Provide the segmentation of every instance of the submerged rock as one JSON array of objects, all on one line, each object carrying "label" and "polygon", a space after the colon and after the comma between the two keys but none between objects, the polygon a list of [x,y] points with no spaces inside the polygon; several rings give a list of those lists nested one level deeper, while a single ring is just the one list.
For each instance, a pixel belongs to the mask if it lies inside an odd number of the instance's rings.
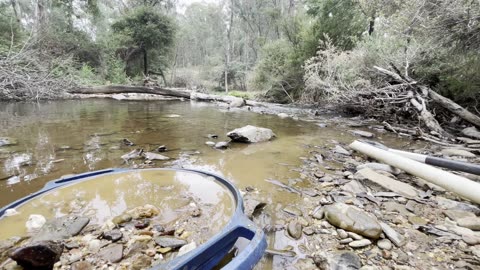
[{"label": "submerged rock", "polygon": [[58,240],[62,240],[76,235],[88,224],[90,220],[88,217],[69,216],[65,216],[59,218],[48,221],[41,229],[32,239],[32,241],[47,241],[51,240],[53,241]]},{"label": "submerged rock", "polygon": [[147,152],[143,154],[146,159],[151,160],[156,160],[165,161],[171,159],[168,157],[163,155],[150,152]]},{"label": "submerged rock", "polygon": [[15,145],[17,144],[17,140],[13,138],[7,137],[0,137],[0,147],[4,146],[8,146]]},{"label": "submerged rock", "polygon": [[219,142],[215,144],[214,147],[214,148],[219,149],[227,149],[229,146],[229,142]]},{"label": "submerged rock", "polygon": [[268,141],[276,137],[272,130],[265,128],[258,127],[247,125],[247,126],[233,130],[226,135],[236,142],[252,143],[263,142]]},{"label": "submerged rock", "polygon": [[56,262],[59,261],[61,255],[63,251],[63,244],[60,244],[53,241],[42,241],[27,246],[16,249],[10,254],[10,258],[17,262],[17,264],[21,266],[26,269],[51,269]]},{"label": "submerged rock", "polygon": [[28,232],[35,232],[42,228],[46,222],[45,216],[33,214],[31,215],[30,215],[25,225],[27,229]]},{"label": "submerged rock", "polygon": [[349,231],[354,232],[363,236],[375,239],[379,238],[382,231],[382,229],[376,218],[371,216],[362,210],[358,208],[341,203],[337,203],[323,207],[325,210],[325,216],[329,223],[335,226],[343,229]]}]

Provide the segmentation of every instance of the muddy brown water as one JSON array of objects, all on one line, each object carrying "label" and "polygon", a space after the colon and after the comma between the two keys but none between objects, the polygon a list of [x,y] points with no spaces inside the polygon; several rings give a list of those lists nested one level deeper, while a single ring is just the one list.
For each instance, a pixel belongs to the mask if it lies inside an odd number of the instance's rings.
[{"label": "muddy brown water", "polygon": [[[295,120],[291,118],[281,119],[275,115],[259,114],[242,110],[229,110],[205,103],[173,101],[119,101],[98,99],[48,102],[42,103],[0,103],[0,137],[12,137],[18,140],[17,146],[0,147],[0,208],[42,188],[47,182],[68,175],[109,168],[130,168],[140,166],[143,161],[137,160],[126,163],[120,157],[136,148],[154,151],[159,145],[166,145],[169,151],[163,154],[173,159],[169,161],[155,161],[152,167],[180,167],[200,169],[218,173],[230,180],[241,190],[250,185],[264,192],[264,199],[270,207],[269,217],[275,222],[275,212],[288,205],[301,204],[303,198],[271,184],[265,179],[275,179],[287,184],[293,180],[298,182],[297,186],[308,188],[307,184],[301,182],[298,168],[311,151],[323,151],[321,147],[332,149],[335,145],[332,140],[347,144],[356,138],[348,132],[348,123],[355,125],[359,122],[354,119],[336,119],[333,115],[315,120],[328,124],[324,129],[312,122]],[[228,150],[217,150],[205,145],[207,134],[219,134],[219,141],[228,140],[226,132],[249,124],[273,129],[278,138],[270,142],[255,144],[233,144]],[[126,198],[117,195],[132,192],[152,192],[139,185],[118,185],[109,200],[115,201],[124,208]],[[410,143],[387,134],[378,134],[378,140],[392,147],[403,148]],[[107,213],[108,204],[95,200],[95,196],[89,195],[88,201],[98,212]],[[97,185],[85,185],[85,194],[95,194],[99,190]],[[145,197],[131,197],[128,204],[143,203]],[[262,261],[262,269],[272,268],[271,260]],[[131,147],[121,143],[125,137],[137,145]],[[48,215],[56,211],[40,208],[38,212]],[[221,192],[207,196],[220,197]],[[269,239],[269,245],[273,246],[274,239]],[[18,226],[24,226],[21,219]]]}]

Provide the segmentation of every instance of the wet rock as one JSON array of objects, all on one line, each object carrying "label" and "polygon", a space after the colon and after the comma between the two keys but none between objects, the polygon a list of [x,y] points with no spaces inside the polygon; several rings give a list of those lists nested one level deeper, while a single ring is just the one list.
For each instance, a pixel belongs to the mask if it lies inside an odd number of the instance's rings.
[{"label": "wet rock", "polygon": [[134,146],[135,144],[131,141],[130,140],[125,138],[125,139],[122,140],[123,144],[127,146]]},{"label": "wet rock", "polygon": [[383,250],[391,250],[392,248],[392,243],[387,239],[382,239],[378,241],[377,244],[378,247]]},{"label": "wet rock", "polygon": [[216,149],[227,149],[229,146],[229,142],[219,142],[215,144],[214,147]]},{"label": "wet rock", "polygon": [[98,256],[104,260],[110,262],[115,263],[121,261],[121,260],[123,256],[123,245],[121,244],[112,244],[103,248],[98,252]]},{"label": "wet rock", "polygon": [[116,225],[122,224],[128,222],[132,220],[132,216],[128,214],[124,214],[117,216],[112,219],[112,222]]},{"label": "wet rock", "polygon": [[187,244],[187,243],[185,240],[170,236],[159,236],[161,237],[156,237],[154,240],[156,244],[162,247],[171,248],[177,248]]},{"label": "wet rock", "polygon": [[10,254],[10,258],[17,262],[17,264],[27,269],[51,269],[56,262],[59,261],[61,255],[63,251],[63,244],[60,244],[53,241],[41,241],[27,246],[16,249]]},{"label": "wet rock", "polygon": [[134,227],[137,229],[143,229],[149,226],[150,225],[150,221],[147,219],[141,219],[143,220],[138,220],[134,222]]},{"label": "wet rock", "polygon": [[137,159],[141,157],[144,151],[143,149],[135,149],[130,152],[121,156],[122,159],[126,161],[129,161],[131,159]]},{"label": "wet rock", "polygon": [[19,212],[12,208],[5,210],[4,216],[6,217],[15,216],[13,215],[18,215],[19,213]]},{"label": "wet rock", "polygon": [[244,199],[244,212],[246,216],[250,218],[253,217],[254,214],[257,213],[263,209],[266,205],[266,203],[259,201],[253,198],[251,197],[253,196],[245,196]]},{"label": "wet rock", "polygon": [[127,211],[126,214],[129,215],[135,219],[146,218],[150,218],[159,214],[159,212],[158,208],[152,205],[146,204],[148,205],[141,206]]},{"label": "wet rock", "polygon": [[243,107],[246,103],[244,99],[243,98],[233,97],[232,98],[229,104],[230,109],[231,108],[236,108]]},{"label": "wet rock", "polygon": [[293,220],[288,224],[287,229],[287,231],[290,236],[295,239],[300,239],[302,235],[302,226],[297,220]]},{"label": "wet rock", "polygon": [[448,157],[452,156],[456,156],[463,157],[472,158],[476,157],[476,155],[466,150],[459,149],[453,148],[446,148],[448,149],[443,149],[441,152],[443,155]]},{"label": "wet rock", "polygon": [[333,225],[348,231],[354,232],[366,237],[376,239],[381,235],[382,229],[376,218],[372,217],[362,210],[357,208],[353,206],[349,206],[343,203],[336,203],[331,205],[325,206],[325,216],[328,221]]},{"label": "wet rock", "polygon": [[152,258],[146,255],[142,254],[137,254],[139,255],[134,256],[132,260],[132,263],[130,269],[133,270],[139,270],[148,268],[151,266]]},{"label": "wet rock", "polygon": [[359,130],[350,130],[350,132],[354,135],[367,138],[372,138],[376,136],[373,133],[365,131]]},{"label": "wet rock", "polygon": [[192,243],[185,245],[180,248],[178,253],[177,256],[178,257],[183,255],[195,249],[196,249],[197,246],[195,242],[192,242]]},{"label": "wet rock", "polygon": [[43,227],[46,222],[46,218],[41,215],[37,215],[33,214],[34,215],[30,215],[25,225],[27,229],[28,232],[35,232],[39,230]]},{"label": "wet rock", "polygon": [[156,148],[157,152],[166,152],[168,150],[166,146],[167,145],[162,145]]},{"label": "wet rock", "polygon": [[470,127],[462,130],[462,134],[466,135],[465,136],[477,139],[480,139],[480,131],[479,131],[474,127]]},{"label": "wet rock", "polygon": [[284,208],[283,211],[289,214],[296,216],[301,216],[303,215],[302,211],[295,207],[291,206],[288,206]]},{"label": "wet rock", "polygon": [[33,242],[40,241],[46,241],[53,240],[51,241],[66,239],[73,236],[79,234],[82,229],[88,224],[90,220],[88,217],[70,216],[65,216],[48,221],[32,239]]},{"label": "wet rock", "polygon": [[92,270],[94,269],[91,263],[90,263],[86,261],[78,261],[80,262],[76,262],[71,265],[71,270]]},{"label": "wet rock", "polygon": [[390,240],[398,247],[404,246],[406,242],[404,237],[395,231],[395,230],[385,223],[381,222],[380,224],[383,231],[389,240]]},{"label": "wet rock", "polygon": [[367,164],[363,164],[356,167],[356,170],[359,171],[365,168],[369,168],[376,171],[382,171],[390,173],[396,175],[400,174],[401,172],[400,170],[396,168],[386,164],[378,163],[365,163]]},{"label": "wet rock", "polygon": [[235,142],[254,143],[268,141],[276,137],[272,130],[266,128],[262,128],[249,125],[244,127],[236,129],[226,134],[229,137]]},{"label": "wet rock", "polygon": [[153,231],[159,232],[161,233],[165,231],[165,227],[159,224],[155,224],[157,225],[153,225],[152,230],[153,228]]},{"label": "wet rock", "polygon": [[207,146],[211,146],[212,147],[216,145],[216,143],[211,141],[208,141],[205,143]]},{"label": "wet rock", "polygon": [[143,154],[145,158],[145,159],[150,160],[156,160],[165,161],[171,159],[168,157],[163,155],[150,152],[147,152]]},{"label": "wet rock", "polygon": [[123,236],[122,232],[119,230],[113,230],[103,233],[103,238],[110,241],[115,242],[121,239]]},{"label": "wet rock", "polygon": [[350,242],[348,245],[353,248],[360,248],[368,246],[369,245],[373,243],[370,240],[366,239],[361,239],[363,240],[358,240]]},{"label": "wet rock", "polygon": [[0,147],[6,146],[10,146],[15,145],[17,144],[17,140],[13,138],[9,137],[0,137]]},{"label": "wet rock", "polygon": [[344,155],[349,156],[352,154],[349,151],[339,145],[336,145],[333,151],[335,153],[341,154]]},{"label": "wet rock", "polygon": [[332,270],[330,269],[341,270],[353,270],[360,269],[362,266],[360,258],[354,252],[348,251],[339,251],[337,252],[316,254],[314,257],[315,265],[320,269],[327,269]]},{"label": "wet rock", "polygon": [[468,228],[474,231],[480,231],[480,218],[476,217],[466,217],[464,218],[458,219],[457,222],[458,226]]},{"label": "wet rock", "polygon": [[281,118],[282,118],[282,119],[290,117],[289,116],[289,115],[285,113],[280,113],[276,115]]}]

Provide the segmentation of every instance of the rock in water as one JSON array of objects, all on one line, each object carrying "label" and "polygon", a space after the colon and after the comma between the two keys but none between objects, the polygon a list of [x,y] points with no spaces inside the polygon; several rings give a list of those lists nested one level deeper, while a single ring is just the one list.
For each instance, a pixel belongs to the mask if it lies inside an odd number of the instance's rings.
[{"label": "rock in water", "polygon": [[41,215],[37,215],[33,214],[34,215],[30,215],[25,225],[27,229],[27,231],[31,233],[37,231],[43,227],[46,222],[46,218]]},{"label": "rock in water", "polygon": [[236,108],[243,107],[246,103],[244,99],[242,98],[233,97],[229,104],[229,107],[232,108]]},{"label": "rock in water", "polygon": [[373,133],[365,131],[359,130],[350,130],[350,132],[354,135],[363,137],[368,138],[373,138],[375,135]]},{"label": "rock in water", "polygon": [[332,270],[330,269],[341,270],[359,270],[362,266],[360,258],[353,252],[349,251],[338,251],[340,252],[335,252],[327,254],[325,253],[321,254],[317,254],[314,259],[316,266],[320,269],[325,269]]},{"label": "rock in water", "polygon": [[229,142],[219,142],[215,144],[214,147],[214,148],[219,149],[227,149],[229,145]]},{"label": "rock in water", "polygon": [[170,159],[171,158],[162,155],[150,152],[146,152],[145,154],[144,152],[144,157],[149,160],[156,160],[165,161]]},{"label": "rock in water", "polygon": [[17,143],[16,139],[7,137],[0,137],[0,147],[5,146],[7,146],[16,145]]},{"label": "rock in water", "polygon": [[276,137],[272,130],[266,128],[262,128],[249,125],[234,130],[226,134],[235,142],[254,143],[268,141]]},{"label": "rock in water", "polygon": [[42,241],[27,246],[16,249],[10,254],[10,258],[17,262],[17,264],[21,266],[26,269],[52,269],[54,264],[58,261],[63,251],[63,245],[52,241]]},{"label": "rock in water", "polygon": [[76,235],[89,223],[90,219],[86,217],[70,216],[65,216],[59,218],[48,221],[41,229],[32,239],[33,242],[40,241],[53,241],[65,239]]},{"label": "rock in water", "polygon": [[290,117],[289,116],[289,115],[285,113],[280,113],[279,112],[278,117],[282,118],[282,119]]},{"label": "rock in water", "polygon": [[366,237],[377,239],[382,232],[382,228],[376,218],[372,217],[362,210],[353,206],[349,206],[343,203],[336,203],[324,207],[325,211],[325,216],[328,221],[333,225],[348,231],[354,232]]}]

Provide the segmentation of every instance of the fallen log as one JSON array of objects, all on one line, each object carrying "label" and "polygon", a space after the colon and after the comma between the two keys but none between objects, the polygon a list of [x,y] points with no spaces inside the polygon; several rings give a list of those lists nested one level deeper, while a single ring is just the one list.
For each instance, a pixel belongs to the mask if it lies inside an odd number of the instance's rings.
[{"label": "fallen log", "polygon": [[447,98],[442,96],[434,91],[430,89],[428,89],[428,94],[431,99],[461,118],[478,127],[480,127],[480,117],[470,112],[461,106],[451,100]]},{"label": "fallen log", "polygon": [[160,95],[177,97],[186,98],[190,99],[191,91],[186,90],[174,89],[169,89],[158,87],[132,86],[116,85],[109,85],[105,86],[83,87],[73,89],[68,92],[74,94],[109,94],[132,93],[142,93]]},{"label": "fallen log", "polygon": [[443,188],[447,190],[455,193],[462,197],[472,201],[476,203],[480,203],[480,183],[475,182],[468,179],[421,163],[401,156],[359,141],[354,141],[349,147],[355,150],[384,163],[403,170],[408,173],[414,175]]}]

